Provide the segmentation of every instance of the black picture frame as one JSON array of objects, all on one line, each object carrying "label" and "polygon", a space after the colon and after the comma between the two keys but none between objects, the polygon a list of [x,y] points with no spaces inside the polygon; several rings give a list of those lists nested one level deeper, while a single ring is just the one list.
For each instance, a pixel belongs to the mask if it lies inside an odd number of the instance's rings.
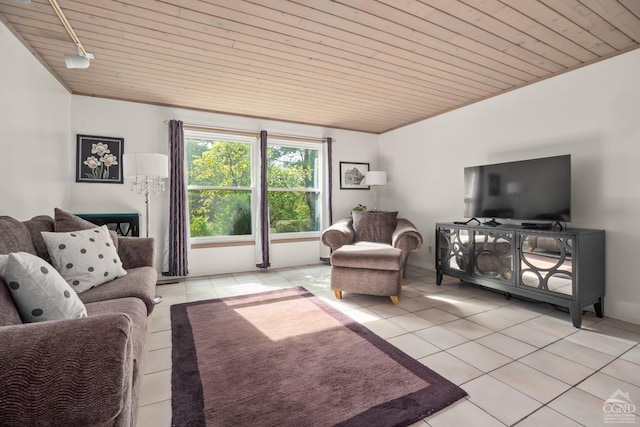
[{"label": "black picture frame", "polygon": [[76,182],[118,184],[123,184],[122,157],[124,153],[124,138],[85,135],[77,134],[76,157]]},{"label": "black picture frame", "polygon": [[369,163],[355,162],[340,162],[340,189],[369,190],[370,186],[362,184],[366,174],[369,170]]}]

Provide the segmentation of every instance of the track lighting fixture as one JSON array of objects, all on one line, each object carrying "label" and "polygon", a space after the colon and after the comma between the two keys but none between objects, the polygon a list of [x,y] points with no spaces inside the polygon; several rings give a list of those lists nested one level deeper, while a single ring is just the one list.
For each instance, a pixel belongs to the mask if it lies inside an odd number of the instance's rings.
[{"label": "track lighting fixture", "polygon": [[80,68],[88,68],[90,64],[90,59],[95,59],[93,54],[89,53],[82,54],[79,48],[78,50],[78,55],[65,55],[65,61],[67,69]]},{"label": "track lighting fixture", "polygon": [[[50,4],[71,38],[77,47],[78,54],[74,56],[72,55],[65,55],[65,61],[67,68],[71,69],[74,68],[88,68],[90,64],[90,60],[95,59],[94,55],[87,52],[77,36],[56,0],[49,0]],[[25,0],[17,0],[20,1],[27,1]]]}]

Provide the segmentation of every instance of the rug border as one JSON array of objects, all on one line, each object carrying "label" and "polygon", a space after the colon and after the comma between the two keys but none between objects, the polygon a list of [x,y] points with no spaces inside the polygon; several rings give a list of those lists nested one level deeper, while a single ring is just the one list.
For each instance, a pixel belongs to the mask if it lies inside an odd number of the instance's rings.
[{"label": "rug border", "polygon": [[[443,391],[457,390],[450,398],[445,400],[437,399],[437,403],[412,418],[406,420],[406,423],[401,422],[396,426],[407,426],[415,423],[467,396],[467,392],[461,388],[396,347],[347,315],[302,287],[298,287],[301,295],[309,299],[315,304],[355,333],[389,356],[397,363],[404,367],[423,380]],[[376,408],[380,410],[395,402],[400,403],[408,398],[411,399],[425,389],[411,393],[372,408],[338,425],[373,425],[379,419]]]},{"label": "rug border", "polygon": [[[174,305],[170,307],[172,345],[171,358],[172,365],[171,382],[172,396],[171,400],[172,414],[172,426],[176,425],[176,420],[192,420],[188,425],[199,426],[204,426],[206,422],[204,412],[204,397],[197,360],[191,324],[188,319],[187,308],[190,304],[209,302],[213,300],[207,300],[191,303]],[[178,355],[176,342],[184,341],[184,346],[190,350]],[[192,393],[184,393],[188,386],[195,388]]]},{"label": "rug border", "polygon": [[[296,286],[262,292],[176,304],[171,307],[172,341],[172,425],[175,425],[176,414],[181,414],[180,420],[190,420],[189,425],[205,425],[203,390],[201,384],[191,326],[188,320],[187,308],[191,306],[242,299],[294,290],[300,296],[306,298],[340,323],[377,348],[416,376],[429,383],[428,387],[373,407],[357,415],[338,424],[340,426],[375,425],[380,422],[380,414],[391,406],[406,408],[407,404],[415,406],[427,389],[431,387],[439,391],[438,396],[434,396],[434,403],[425,409],[420,406],[409,412],[405,419],[398,422],[395,426],[409,426],[450,405],[468,395],[463,389],[405,353],[350,317],[301,286]],[[190,350],[187,355],[178,355],[174,343],[181,340]],[[178,389],[184,391],[186,383],[192,386],[194,383],[198,385],[193,394],[177,393]],[[174,315],[176,320],[183,320],[182,327],[174,328]],[[178,409],[176,401],[180,401],[182,407]]]}]

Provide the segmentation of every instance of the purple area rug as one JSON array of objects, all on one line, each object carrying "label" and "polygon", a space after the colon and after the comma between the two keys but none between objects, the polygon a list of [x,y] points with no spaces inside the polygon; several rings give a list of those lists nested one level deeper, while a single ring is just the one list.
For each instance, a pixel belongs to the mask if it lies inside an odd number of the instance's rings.
[{"label": "purple area rug", "polygon": [[172,338],[172,426],[408,426],[467,395],[463,390],[418,362],[356,322],[301,287],[262,293],[171,306]]}]

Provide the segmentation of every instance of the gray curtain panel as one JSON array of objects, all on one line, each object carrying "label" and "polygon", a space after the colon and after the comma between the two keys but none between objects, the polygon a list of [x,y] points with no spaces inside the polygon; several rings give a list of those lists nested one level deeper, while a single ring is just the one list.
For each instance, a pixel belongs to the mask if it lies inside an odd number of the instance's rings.
[{"label": "gray curtain panel", "polygon": [[169,169],[170,181],[169,221],[168,258],[167,272],[163,272],[163,275],[178,277],[188,276],[188,257],[187,200],[184,164],[184,137],[183,122],[178,120],[169,120]]},{"label": "gray curtain panel", "polygon": [[326,137],[327,151],[327,163],[328,171],[327,169],[328,177],[328,185],[326,190],[328,193],[328,211],[329,217],[328,221],[329,225],[333,224],[332,211],[332,187],[333,189],[332,180],[332,169],[333,171],[332,162],[332,142],[333,142],[331,137]]},{"label": "gray curtain panel", "polygon": [[264,130],[260,132],[260,162],[261,166],[260,175],[260,193],[259,197],[260,203],[259,209],[260,221],[261,226],[259,231],[261,238],[262,262],[255,265],[260,268],[267,268],[270,266],[269,253],[269,226],[268,199],[267,172],[267,131]]}]

